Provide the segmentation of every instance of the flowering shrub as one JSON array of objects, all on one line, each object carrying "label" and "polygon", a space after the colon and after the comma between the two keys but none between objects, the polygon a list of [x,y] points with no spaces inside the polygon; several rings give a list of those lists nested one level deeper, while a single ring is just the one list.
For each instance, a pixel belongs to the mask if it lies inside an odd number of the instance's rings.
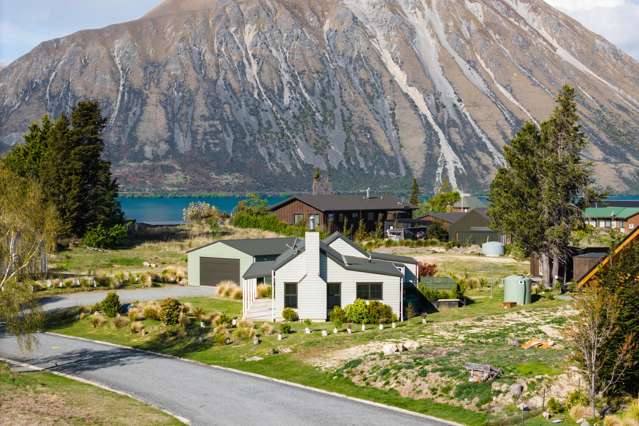
[{"label": "flowering shrub", "polygon": [[189,223],[199,223],[208,222],[212,220],[218,221],[220,214],[217,208],[205,202],[191,202],[183,211],[183,218],[184,222]]}]

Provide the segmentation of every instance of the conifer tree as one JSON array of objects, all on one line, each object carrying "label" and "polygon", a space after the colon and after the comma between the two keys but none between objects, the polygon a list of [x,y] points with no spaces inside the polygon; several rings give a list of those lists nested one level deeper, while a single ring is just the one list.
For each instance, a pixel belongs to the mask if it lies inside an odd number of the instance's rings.
[{"label": "conifer tree", "polygon": [[512,237],[514,243],[521,247],[527,254],[536,254],[541,257],[544,284],[549,287],[557,274],[559,263],[566,258],[571,232],[582,225],[581,210],[599,196],[594,187],[590,162],[583,161],[581,154],[588,141],[580,129],[574,90],[565,85],[557,97],[557,104],[550,118],[542,124],[540,130],[534,123],[526,123],[509,146],[505,148],[506,167],[499,170],[491,185],[489,214],[494,228]]},{"label": "conifer tree", "polygon": [[418,206],[420,202],[420,198],[421,192],[416,178],[413,178],[411,192],[410,201],[409,199],[410,204],[415,205],[413,206]]}]

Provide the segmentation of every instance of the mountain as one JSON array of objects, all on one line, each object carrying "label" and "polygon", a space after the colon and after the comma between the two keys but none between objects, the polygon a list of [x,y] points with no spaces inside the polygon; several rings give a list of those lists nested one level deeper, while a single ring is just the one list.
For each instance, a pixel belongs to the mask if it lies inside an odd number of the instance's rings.
[{"label": "mountain", "polygon": [[48,41],[0,71],[0,144],[5,149],[18,142],[30,122],[47,113],[56,117],[82,98],[98,98],[108,119],[106,153],[123,188],[132,191],[282,191],[309,190],[314,167],[328,171],[336,190],[407,189],[414,175],[426,190],[445,179],[467,191],[486,190],[496,168],[503,163],[502,148],[526,120],[542,121],[553,109],[553,97],[565,82],[577,88],[584,128],[592,141],[585,156],[594,162],[600,182],[620,192],[639,188],[639,63],[601,37],[539,0],[166,0],[141,19]]}]

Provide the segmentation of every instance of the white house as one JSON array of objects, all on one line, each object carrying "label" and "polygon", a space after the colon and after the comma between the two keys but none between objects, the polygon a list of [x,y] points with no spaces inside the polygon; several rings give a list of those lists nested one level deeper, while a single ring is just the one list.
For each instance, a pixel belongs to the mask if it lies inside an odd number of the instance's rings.
[{"label": "white house", "polygon": [[[413,258],[376,253],[369,253],[347,238],[337,232],[321,242],[318,232],[306,232],[304,240],[294,240],[287,250],[272,261],[253,263],[243,275],[242,284],[244,295],[244,306],[243,315],[247,318],[269,320],[280,320],[283,308],[290,307],[296,310],[300,318],[321,321],[326,320],[331,309],[335,306],[345,306],[352,303],[357,299],[378,300],[390,306],[397,316],[403,318],[403,286],[416,284],[418,279],[417,263]],[[255,299],[257,281],[262,282],[271,281],[273,288],[271,299]]]}]

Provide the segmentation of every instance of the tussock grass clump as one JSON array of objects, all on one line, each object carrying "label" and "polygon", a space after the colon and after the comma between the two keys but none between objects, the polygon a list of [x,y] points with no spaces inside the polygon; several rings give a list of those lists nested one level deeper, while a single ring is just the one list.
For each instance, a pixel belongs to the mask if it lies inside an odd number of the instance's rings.
[{"label": "tussock grass clump", "polygon": [[162,282],[167,283],[176,283],[178,282],[178,278],[176,269],[173,267],[167,267],[167,268],[163,270],[161,274]]},{"label": "tussock grass clump", "polygon": [[128,318],[119,314],[117,314],[113,321],[114,326],[119,329],[126,327],[129,323],[130,322]]},{"label": "tussock grass clump", "polygon": [[272,288],[270,285],[264,284],[261,284],[257,285],[256,293],[256,297],[259,298],[270,298],[272,295]]},{"label": "tussock grass clump", "polygon": [[627,409],[625,415],[624,414],[624,419],[628,418],[637,422],[639,422],[639,399],[637,399],[632,402]]},{"label": "tussock grass clump", "polygon": [[161,307],[159,303],[155,301],[151,302],[148,302],[143,305],[143,316],[147,319],[157,320],[159,321],[161,317]]},{"label": "tussock grass clump", "polygon": [[209,334],[209,338],[211,338],[215,343],[220,344],[226,344],[231,341],[231,335],[228,329],[225,326],[222,325],[215,327],[212,333]]},{"label": "tussock grass clump", "polygon": [[241,319],[238,323],[238,328],[253,328],[253,324],[254,325],[252,321],[245,319]]},{"label": "tussock grass clump", "polygon": [[127,314],[130,321],[141,321],[145,319],[145,314],[144,316],[143,308],[139,306],[132,306],[134,307],[130,307]]},{"label": "tussock grass clump", "polygon": [[263,323],[260,328],[261,333],[264,335],[268,336],[272,335],[272,334],[274,330],[273,326],[269,323]]},{"label": "tussock grass clump", "polygon": [[144,272],[146,273],[142,273],[139,277],[140,283],[141,283],[143,287],[149,288],[153,286],[153,278],[152,274],[148,273]]},{"label": "tussock grass clump", "polygon": [[130,329],[133,334],[139,334],[144,335],[145,329],[145,325],[141,322],[137,321],[132,323],[131,322]]},{"label": "tussock grass clump", "polygon": [[182,312],[183,312],[189,315],[193,315],[193,305],[190,303],[187,302],[182,304]]},{"label": "tussock grass clump", "polygon": [[591,409],[582,405],[576,405],[572,407],[571,407],[569,411],[571,418],[575,420],[580,419],[589,418],[591,414]]},{"label": "tussock grass clump", "polygon": [[106,317],[100,313],[96,312],[91,315],[91,319],[90,320],[93,327],[96,328],[103,326],[106,322]]},{"label": "tussock grass clump", "polygon": [[217,293],[219,297],[231,298],[237,300],[242,299],[242,290],[235,282],[229,281],[224,281],[217,285]]},{"label": "tussock grass clump", "polygon": [[201,308],[200,307],[196,307],[192,309],[192,315],[197,319],[201,321],[206,321],[206,315],[205,311]]},{"label": "tussock grass clump", "polygon": [[256,334],[256,330],[254,328],[250,327],[239,327],[235,329],[234,333],[234,337],[235,337],[239,340],[248,340],[252,339],[255,335]]},{"label": "tussock grass clump", "polygon": [[182,329],[186,329],[189,325],[190,324],[190,320],[188,316],[185,312],[181,312],[179,315],[178,319],[178,323]]}]

